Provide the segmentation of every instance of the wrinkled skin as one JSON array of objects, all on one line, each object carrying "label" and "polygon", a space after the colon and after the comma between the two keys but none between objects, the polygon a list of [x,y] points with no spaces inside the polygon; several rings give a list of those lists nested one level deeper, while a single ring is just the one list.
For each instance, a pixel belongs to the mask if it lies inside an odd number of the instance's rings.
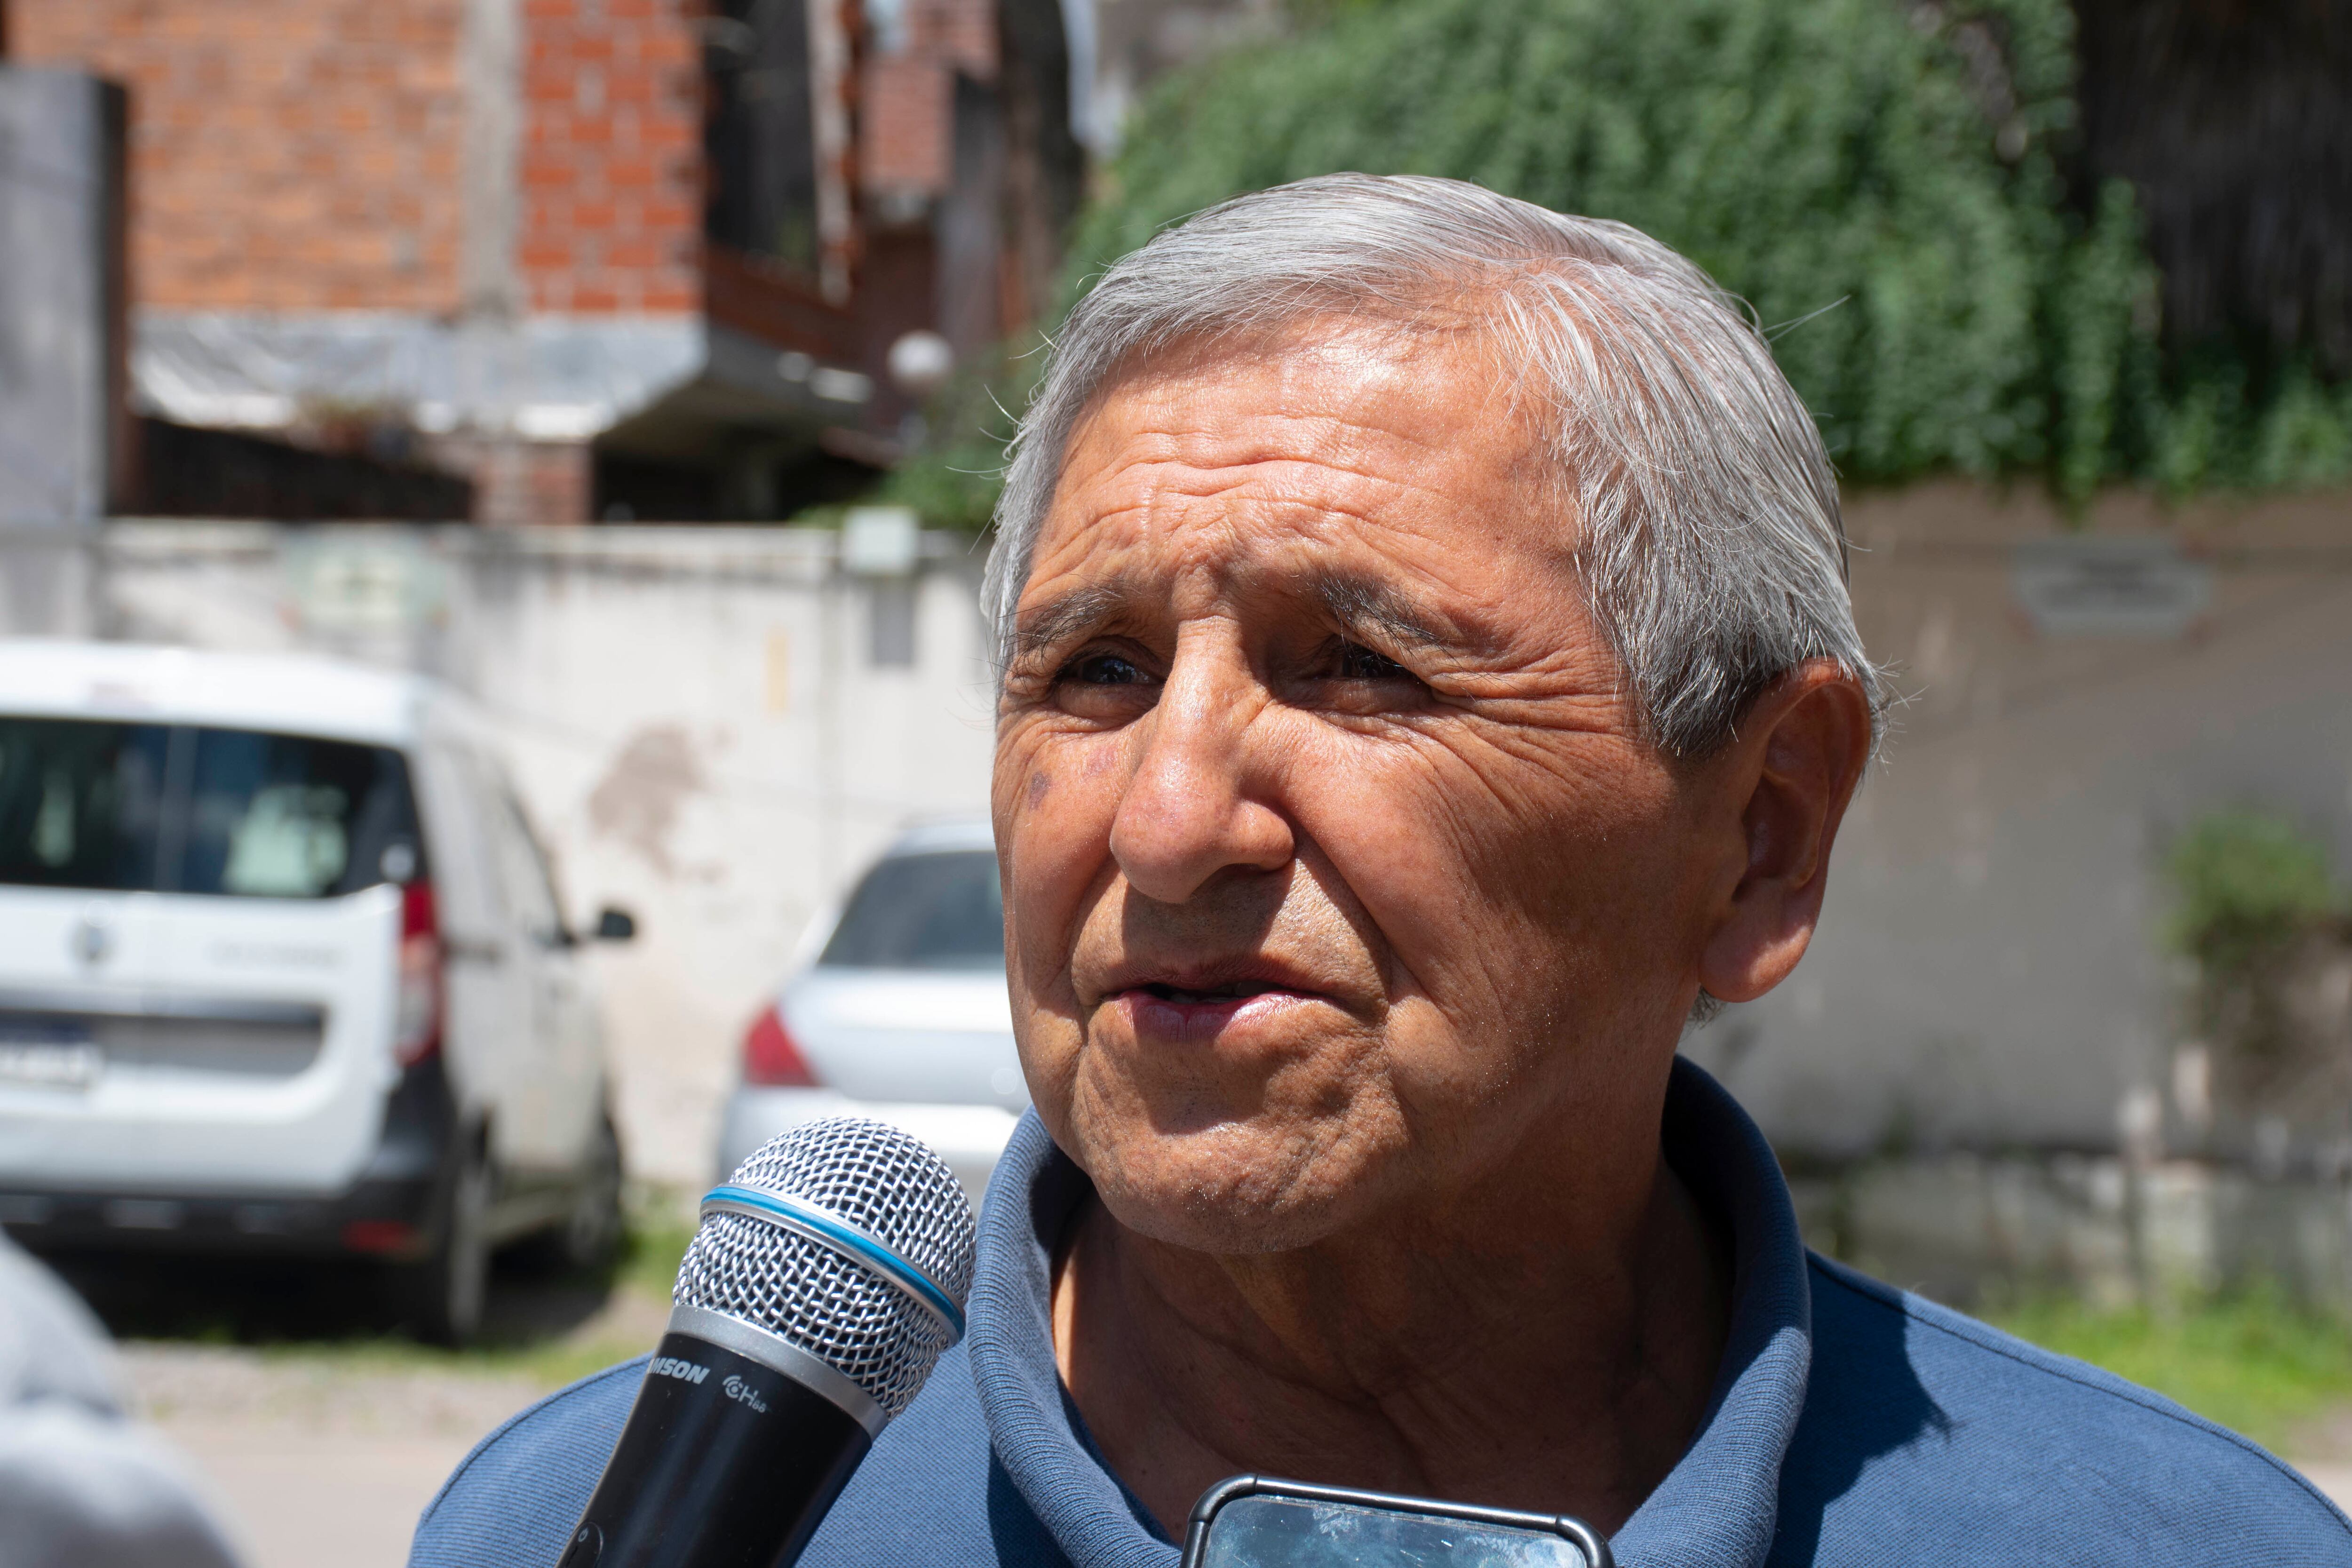
[{"label": "wrinkled skin", "polygon": [[1759,995],[1794,967],[1818,915],[1829,845],[1868,752],[1868,709],[1855,681],[1830,665],[1801,667],[1758,700],[1721,753],[1679,763],[1651,745],[1577,582],[1575,520],[1485,338],[1323,321],[1261,342],[1163,355],[1113,383],[1074,437],[1017,612],[1018,642],[1001,707],[993,795],[1016,1035],[1039,1114],[1097,1185],[1057,1266],[1055,1336],[1065,1380],[1115,1467],[1171,1531],[1207,1483],[1250,1469],[1581,1514],[1613,1529],[1674,1465],[1711,1391],[1728,1300],[1726,1245],[1658,1157],[1667,1067],[1699,987],[1731,1001]]}]

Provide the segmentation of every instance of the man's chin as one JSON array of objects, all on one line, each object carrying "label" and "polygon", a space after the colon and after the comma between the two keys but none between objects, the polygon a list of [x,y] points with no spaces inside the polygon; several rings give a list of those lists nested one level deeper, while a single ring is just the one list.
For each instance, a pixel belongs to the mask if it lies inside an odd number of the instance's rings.
[{"label": "man's chin", "polygon": [[1108,1212],[1125,1227],[1170,1246],[1223,1255],[1262,1254],[1309,1247],[1346,1228],[1370,1195],[1372,1173],[1341,1158],[1301,1153],[1301,1141],[1246,1129],[1227,1128],[1172,1137],[1149,1132],[1090,1141],[1077,1153]]}]

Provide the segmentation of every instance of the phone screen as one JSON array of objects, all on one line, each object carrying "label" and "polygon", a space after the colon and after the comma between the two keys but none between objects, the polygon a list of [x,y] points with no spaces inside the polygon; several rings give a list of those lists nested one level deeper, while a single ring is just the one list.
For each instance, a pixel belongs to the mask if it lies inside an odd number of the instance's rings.
[{"label": "phone screen", "polygon": [[1184,1553],[1184,1568],[1609,1568],[1607,1549],[1590,1530],[1574,1521],[1464,1507],[1442,1502],[1244,1478],[1213,1488],[1194,1514]]}]

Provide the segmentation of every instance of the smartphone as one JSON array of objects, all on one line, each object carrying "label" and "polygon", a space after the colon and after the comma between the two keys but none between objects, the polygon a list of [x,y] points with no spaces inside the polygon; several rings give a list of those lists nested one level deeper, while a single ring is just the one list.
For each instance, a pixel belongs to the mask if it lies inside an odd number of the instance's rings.
[{"label": "smartphone", "polygon": [[1608,1545],[1592,1528],[1569,1516],[1537,1514],[1244,1475],[1218,1483],[1204,1493],[1191,1514],[1180,1568],[1614,1568]]}]

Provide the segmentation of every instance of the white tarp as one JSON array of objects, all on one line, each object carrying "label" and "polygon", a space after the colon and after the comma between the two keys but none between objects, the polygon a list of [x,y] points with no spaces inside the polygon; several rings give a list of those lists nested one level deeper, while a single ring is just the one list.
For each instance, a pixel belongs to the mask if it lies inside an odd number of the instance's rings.
[{"label": "white tarp", "polygon": [[530,317],[510,322],[451,322],[408,313],[352,310],[261,314],[146,310],[137,314],[131,365],[134,396],[141,409],[185,425],[282,428],[310,411],[364,409],[390,413],[430,434],[465,428],[535,439],[587,439],[699,374],[709,354],[704,324],[697,316]]}]

